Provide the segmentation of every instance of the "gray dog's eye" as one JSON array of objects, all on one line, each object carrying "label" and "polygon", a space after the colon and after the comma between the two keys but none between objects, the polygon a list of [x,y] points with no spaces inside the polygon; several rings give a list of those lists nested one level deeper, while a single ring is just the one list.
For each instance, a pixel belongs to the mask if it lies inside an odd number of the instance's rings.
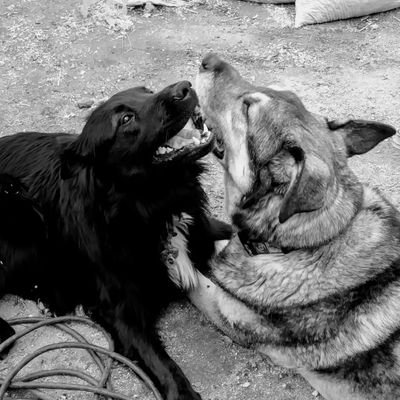
[{"label": "gray dog's eye", "polygon": [[126,114],[122,117],[121,121],[122,125],[129,123],[134,117],[134,115],[132,114]]}]

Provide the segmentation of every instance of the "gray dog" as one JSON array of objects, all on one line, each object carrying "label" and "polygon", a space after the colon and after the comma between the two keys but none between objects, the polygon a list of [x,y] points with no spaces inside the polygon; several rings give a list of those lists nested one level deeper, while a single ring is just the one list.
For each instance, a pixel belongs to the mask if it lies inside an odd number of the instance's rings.
[{"label": "gray dog", "polygon": [[[368,121],[352,120],[346,122],[330,121],[309,112],[295,94],[251,85],[231,66],[215,55],[208,55],[202,62],[197,84],[197,91],[207,124],[218,134],[220,143],[217,153],[225,169],[226,207],[239,232],[213,262],[211,280],[203,276],[199,277],[197,289],[191,292],[191,299],[218,327],[237,341],[262,351],[278,364],[296,369],[329,400],[391,400],[400,399],[400,214],[378,191],[362,184],[348,167],[347,158],[367,151],[396,132],[391,126]],[[262,242],[263,254],[258,250]]]}]

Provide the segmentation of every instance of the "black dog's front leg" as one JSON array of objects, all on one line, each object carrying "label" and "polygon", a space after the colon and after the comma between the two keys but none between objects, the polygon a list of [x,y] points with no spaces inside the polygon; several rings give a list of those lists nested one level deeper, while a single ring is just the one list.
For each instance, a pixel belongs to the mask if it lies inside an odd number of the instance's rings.
[{"label": "black dog's front leg", "polygon": [[195,219],[189,230],[188,240],[190,257],[191,260],[197,269],[204,274],[208,274],[210,271],[209,263],[215,254],[216,250],[215,242],[226,240],[229,240],[233,234],[233,229],[231,225],[210,216],[203,216],[201,218]]},{"label": "black dog's front leg", "polygon": [[180,368],[169,356],[164,349],[155,329],[155,322],[153,310],[146,310],[145,303],[135,296],[134,287],[120,303],[109,302],[106,306],[103,303],[94,313],[93,317],[106,329],[110,332],[116,345],[116,349],[126,356],[134,361],[138,361],[140,365],[150,377],[166,400],[202,400],[198,393],[194,391],[189,382]]},{"label": "black dog's front leg", "polygon": [[128,325],[121,321],[118,321],[117,326],[120,340],[125,344],[125,349],[124,353],[130,358],[134,359],[138,356],[147,372],[155,383],[166,400],[201,400],[199,394],[194,391],[189,382],[180,368],[169,356],[163,348],[159,340],[152,332],[140,329]]},{"label": "black dog's front leg", "polygon": [[209,217],[208,220],[208,225],[207,230],[209,234],[211,239],[214,241],[227,240],[231,239],[231,238],[233,234],[233,229],[232,225],[219,220],[213,217]]}]

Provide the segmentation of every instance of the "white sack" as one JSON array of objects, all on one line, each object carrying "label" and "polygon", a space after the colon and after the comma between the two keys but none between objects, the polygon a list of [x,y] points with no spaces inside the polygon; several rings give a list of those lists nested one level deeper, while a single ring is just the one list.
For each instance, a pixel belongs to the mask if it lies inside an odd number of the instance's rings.
[{"label": "white sack", "polygon": [[400,0],[296,0],[296,13],[295,26],[298,27],[305,25],[331,21],[336,20],[362,16],[375,13],[381,12],[400,7]]}]

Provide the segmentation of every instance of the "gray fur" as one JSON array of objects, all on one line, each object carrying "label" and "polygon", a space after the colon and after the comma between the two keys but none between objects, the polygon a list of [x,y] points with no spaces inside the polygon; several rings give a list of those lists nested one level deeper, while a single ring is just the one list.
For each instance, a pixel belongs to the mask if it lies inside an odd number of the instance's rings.
[{"label": "gray fur", "polygon": [[[210,316],[223,330],[245,344],[264,349],[278,363],[296,368],[322,390],[327,399],[400,400],[400,214],[377,190],[363,185],[348,167],[347,157],[368,151],[382,140],[394,134],[395,130],[387,125],[366,121],[330,122],[307,111],[299,98],[292,93],[253,86],[244,80],[234,68],[213,54],[204,59],[197,83],[197,92],[208,123],[225,141],[224,165],[226,176],[226,191],[230,199],[227,208],[239,229],[250,240],[266,242],[270,246],[282,249],[282,253],[249,255],[236,235],[213,262],[214,284],[212,301],[215,308],[199,306],[207,312],[212,309],[218,311]],[[234,171],[249,171],[236,176]],[[238,142],[246,147],[238,151]]]}]

